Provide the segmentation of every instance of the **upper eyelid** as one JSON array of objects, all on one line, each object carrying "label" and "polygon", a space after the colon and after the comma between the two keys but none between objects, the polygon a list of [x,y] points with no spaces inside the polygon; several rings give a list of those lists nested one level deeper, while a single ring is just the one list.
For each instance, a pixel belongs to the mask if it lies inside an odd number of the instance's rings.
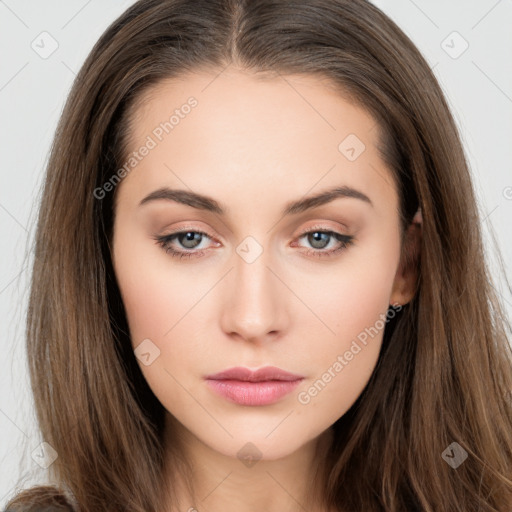
[{"label": "upper eyelid", "polygon": [[[172,236],[177,234],[181,234],[185,232],[193,232],[202,234],[206,235],[210,238],[214,239],[217,238],[210,234],[207,230],[200,228],[184,226],[161,236]],[[326,232],[330,232],[348,236],[348,233],[341,233],[336,229],[328,226],[317,225],[302,229],[297,236],[302,236],[309,233],[317,231]]]},{"label": "upper eyelid", "polygon": [[[348,234],[349,229],[345,226],[342,228],[335,228],[330,226],[322,225],[322,223],[318,223],[303,229],[301,232],[302,234],[311,232],[312,231],[326,231],[333,232],[341,234]],[[339,231],[345,231],[348,233],[339,233]]]},{"label": "upper eyelid", "polygon": [[[337,232],[341,231],[343,232],[338,234],[347,234],[348,236],[350,230],[348,226],[338,221],[318,221],[318,222],[309,227],[305,228],[300,231],[301,234],[310,232],[312,230],[317,230]],[[191,224],[189,225],[185,224],[184,226],[180,226],[168,233],[170,235],[186,231],[202,232],[213,238],[216,236],[210,235],[209,230],[204,228],[198,227]],[[323,224],[326,222],[334,222],[343,227],[334,227]]]},{"label": "upper eyelid", "polygon": [[208,230],[206,229],[190,226],[180,226],[180,227],[172,230],[167,233],[166,233],[161,236],[171,236],[187,232],[192,232],[204,234],[213,239],[215,238],[214,236],[210,234]]}]

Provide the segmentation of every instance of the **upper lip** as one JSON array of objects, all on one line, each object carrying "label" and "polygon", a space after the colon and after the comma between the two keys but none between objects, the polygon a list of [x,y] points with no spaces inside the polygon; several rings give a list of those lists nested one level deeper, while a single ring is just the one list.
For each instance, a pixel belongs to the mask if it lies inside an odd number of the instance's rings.
[{"label": "upper lip", "polygon": [[275,380],[284,381],[292,381],[302,379],[303,376],[294,374],[273,366],[267,366],[254,370],[244,367],[236,367],[230,368],[215,374],[209,375],[205,378],[215,380],[235,380],[253,382],[258,382]]}]

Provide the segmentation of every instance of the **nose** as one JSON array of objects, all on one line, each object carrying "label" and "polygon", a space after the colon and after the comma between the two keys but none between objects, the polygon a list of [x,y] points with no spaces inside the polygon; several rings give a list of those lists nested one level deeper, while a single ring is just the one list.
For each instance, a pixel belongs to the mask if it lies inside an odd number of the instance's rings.
[{"label": "nose", "polygon": [[233,257],[235,267],[226,278],[224,285],[225,294],[222,298],[222,305],[221,326],[224,332],[234,339],[245,340],[258,344],[262,344],[279,338],[286,326],[288,316],[287,305],[287,297],[290,293],[277,275],[265,251],[253,261],[249,262],[237,254]]}]

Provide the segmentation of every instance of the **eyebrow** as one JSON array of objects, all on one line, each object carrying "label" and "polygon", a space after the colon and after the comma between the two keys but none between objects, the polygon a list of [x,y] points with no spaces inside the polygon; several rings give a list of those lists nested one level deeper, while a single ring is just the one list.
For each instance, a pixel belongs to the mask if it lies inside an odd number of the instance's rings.
[{"label": "eyebrow", "polygon": [[[210,197],[190,191],[162,187],[150,193],[140,201],[139,206],[158,200],[167,200],[183,204],[201,210],[207,211],[221,215],[225,215],[226,211],[217,201]],[[339,198],[354,198],[365,202],[373,207],[373,203],[367,195],[351,187],[345,186],[339,186],[317,194],[288,203],[282,211],[282,216],[298,214],[311,209],[316,208],[331,202]]]}]

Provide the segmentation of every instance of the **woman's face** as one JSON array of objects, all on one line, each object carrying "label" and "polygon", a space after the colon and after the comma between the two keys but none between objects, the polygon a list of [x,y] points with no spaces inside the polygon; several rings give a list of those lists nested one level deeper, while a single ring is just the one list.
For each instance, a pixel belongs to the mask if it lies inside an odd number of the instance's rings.
[{"label": "woman's face", "polygon": [[[161,83],[143,98],[131,120],[129,151],[117,190],[113,245],[114,267],[127,315],[133,347],[145,379],[163,406],[197,439],[219,453],[237,458],[250,446],[262,459],[275,459],[289,454],[316,438],[346,412],[362,392],[374,370],[378,357],[389,304],[409,301],[407,276],[400,271],[399,205],[395,185],[376,148],[379,128],[371,116],[310,75],[264,79],[236,70],[217,74],[204,72]],[[285,378],[280,372],[254,376],[257,382],[245,382],[242,375],[213,379],[206,378],[237,366],[256,370],[270,365],[293,375]],[[101,190],[113,193],[108,184]]]}]

